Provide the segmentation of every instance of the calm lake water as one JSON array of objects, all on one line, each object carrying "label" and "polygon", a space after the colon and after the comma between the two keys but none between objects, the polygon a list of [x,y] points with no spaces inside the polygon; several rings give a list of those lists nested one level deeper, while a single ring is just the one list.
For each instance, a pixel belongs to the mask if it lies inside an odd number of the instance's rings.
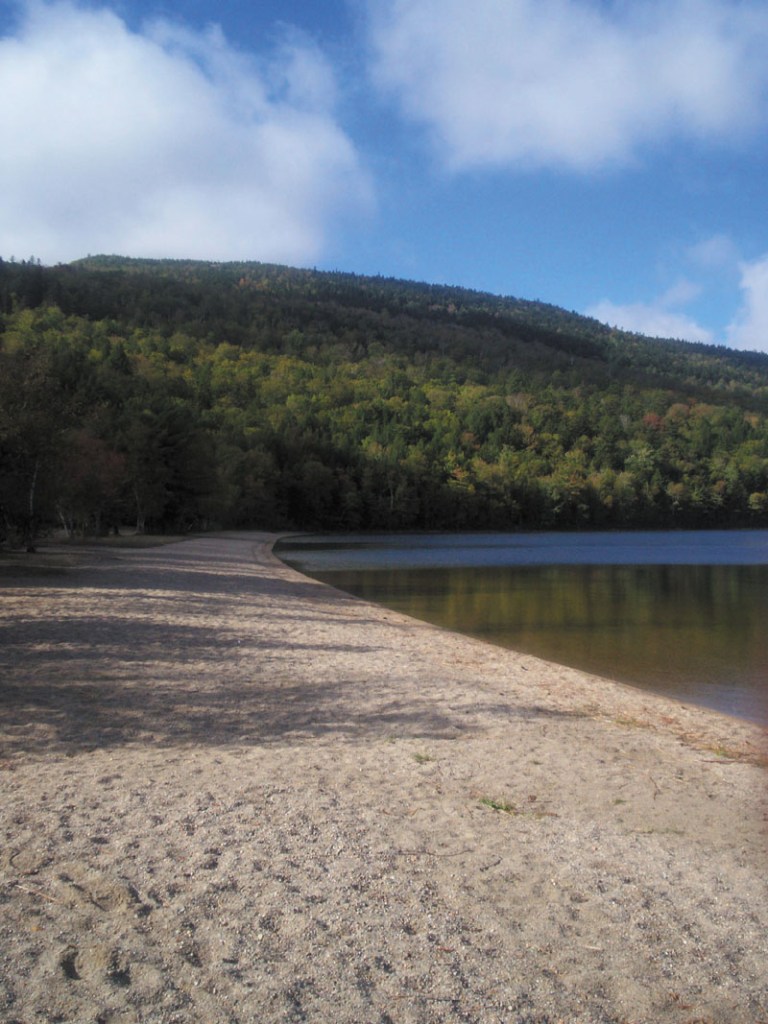
[{"label": "calm lake water", "polygon": [[768,530],[735,531],[561,534],[372,535],[300,536],[280,543],[275,552],[294,568],[348,592],[424,620],[498,644],[768,725]]}]

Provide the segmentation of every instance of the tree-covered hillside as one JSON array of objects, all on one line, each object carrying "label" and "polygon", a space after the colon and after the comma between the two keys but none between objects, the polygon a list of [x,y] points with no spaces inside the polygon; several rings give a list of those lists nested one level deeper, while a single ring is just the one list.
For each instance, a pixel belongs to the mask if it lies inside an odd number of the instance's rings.
[{"label": "tree-covered hillside", "polygon": [[230,527],[497,529],[638,526],[768,525],[768,355],[628,335],[552,306],[455,288],[251,263],[215,264],[99,257],[49,269],[31,261],[0,264],[0,531],[29,541],[37,531],[57,523],[72,531],[102,531],[126,522],[154,531]]}]

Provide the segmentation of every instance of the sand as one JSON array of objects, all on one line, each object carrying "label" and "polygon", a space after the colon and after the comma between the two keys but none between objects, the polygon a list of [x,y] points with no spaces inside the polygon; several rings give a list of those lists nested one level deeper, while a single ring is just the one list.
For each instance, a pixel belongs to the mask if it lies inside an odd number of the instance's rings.
[{"label": "sand", "polygon": [[364,603],[300,576],[273,558],[268,534],[229,534],[147,550],[81,549],[74,554],[42,553],[0,571],[0,1021],[61,1022],[431,1024],[435,1022],[759,1024],[768,1021],[768,915],[765,730],[469,639]]}]

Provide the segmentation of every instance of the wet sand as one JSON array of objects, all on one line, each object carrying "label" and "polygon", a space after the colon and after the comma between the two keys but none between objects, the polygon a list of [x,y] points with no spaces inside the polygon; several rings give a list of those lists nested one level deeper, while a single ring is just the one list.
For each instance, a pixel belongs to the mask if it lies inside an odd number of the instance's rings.
[{"label": "wet sand", "polygon": [[768,879],[765,729],[459,636],[351,598],[293,572],[270,555],[270,535],[230,534],[145,550],[86,549],[0,568],[0,1020],[6,1022],[321,1022],[394,1024],[448,1022],[621,1024],[768,1021]]}]

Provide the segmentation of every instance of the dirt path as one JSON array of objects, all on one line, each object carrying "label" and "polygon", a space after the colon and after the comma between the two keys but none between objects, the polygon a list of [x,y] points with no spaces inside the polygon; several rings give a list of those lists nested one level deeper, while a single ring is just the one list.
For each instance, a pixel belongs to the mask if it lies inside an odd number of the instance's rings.
[{"label": "dirt path", "polygon": [[764,730],[449,633],[358,601],[297,575],[270,556],[268,536],[242,533],[142,551],[83,551],[77,566],[51,574],[0,573],[0,1021],[61,1022],[424,1024],[446,1021],[567,1024],[768,1023],[768,869],[766,814],[766,735]]}]

